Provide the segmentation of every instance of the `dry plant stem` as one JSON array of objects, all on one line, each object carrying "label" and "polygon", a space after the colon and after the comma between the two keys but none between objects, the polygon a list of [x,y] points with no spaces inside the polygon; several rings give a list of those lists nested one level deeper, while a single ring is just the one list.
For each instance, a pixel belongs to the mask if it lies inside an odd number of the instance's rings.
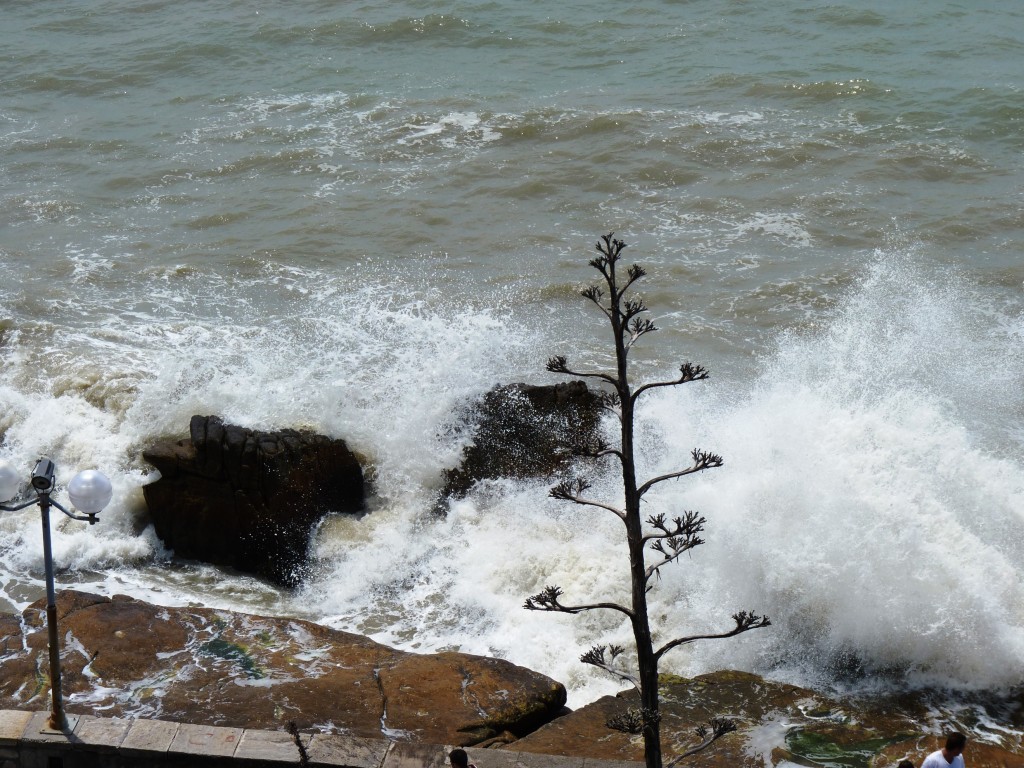
[{"label": "dry plant stem", "polygon": [[[641,707],[624,720],[643,733],[646,768],[662,768],[658,678],[659,659],[671,649],[700,640],[728,638],[770,624],[768,618],[744,610],[733,615],[735,626],[728,631],[673,638],[655,649],[648,613],[647,594],[652,589],[651,580],[664,567],[701,544],[705,518],[689,510],[669,521],[663,513],[650,516],[646,522],[649,528],[646,533],[640,511],[641,498],[656,485],[724,465],[721,455],[694,448],[690,466],[637,483],[634,447],[635,408],[641,394],[659,388],[708,379],[706,368],[686,362],[680,366],[678,378],[643,384],[634,390],[629,379],[629,353],[639,339],[657,329],[653,322],[640,316],[648,310],[642,299],[625,295],[646,273],[641,266],[619,264],[625,243],[608,233],[595,245],[599,255],[588,263],[601,274],[604,284],[587,287],[580,293],[600,310],[611,326],[616,356],[615,372],[574,370],[563,355],[549,358],[547,370],[575,377],[595,379],[610,387],[601,398],[601,406],[618,416],[620,434],[617,448],[600,441],[582,454],[593,459],[614,456],[620,463],[624,501],[620,506],[584,496],[591,484],[581,477],[557,483],[549,493],[554,498],[611,512],[624,523],[630,566],[631,598],[628,606],[608,601],[576,605],[561,603],[562,589],[551,585],[525,601],[524,608],[573,614],[598,609],[617,611],[630,621],[635,644],[636,671],[627,670],[615,662],[624,650],[616,646],[595,646],[580,659],[633,685],[640,693]],[[700,741],[671,762],[701,751],[736,727],[730,721],[717,718],[697,730]],[[656,553],[651,563],[647,564],[646,549]]]}]

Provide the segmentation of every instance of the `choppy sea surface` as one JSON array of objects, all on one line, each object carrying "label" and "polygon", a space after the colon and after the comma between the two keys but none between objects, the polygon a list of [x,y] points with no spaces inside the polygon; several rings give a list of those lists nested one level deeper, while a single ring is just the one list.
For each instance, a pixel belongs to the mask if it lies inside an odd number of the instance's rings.
[{"label": "choppy sea surface", "polygon": [[[547,498],[548,482],[489,482],[437,520],[426,512],[471,434],[459,420],[465,403],[500,381],[554,382],[543,361],[557,353],[584,367],[608,362],[607,332],[578,295],[597,236],[614,230],[649,273],[641,289],[660,331],[635,353],[638,378],[670,375],[683,359],[709,366],[711,381],[652,393],[639,413],[643,473],[671,471],[698,445],[724,455],[724,468],[660,487],[651,510],[697,509],[707,517],[706,544],[667,570],[651,596],[662,638],[728,627],[737,609],[769,614],[774,626],[736,640],[676,650],[662,669],[688,675],[729,666],[817,687],[913,686],[1006,688],[1024,677],[1024,76],[1024,6],[1008,0],[928,3],[706,0],[292,2],[0,2],[0,455],[29,469],[40,453],[54,457],[63,483],[82,467],[99,467],[113,478],[116,496],[97,527],[57,520],[53,540],[61,585],[152,600],[300,616],[413,650],[453,649],[502,656],[566,682],[574,706],[618,688],[576,660],[594,642],[629,642],[617,615],[558,616],[522,611],[523,598],[556,583],[573,599],[624,599],[626,566],[619,521]],[[252,428],[308,427],[344,439],[371,462],[377,496],[363,519],[330,518],[318,535],[316,576],[294,593],[212,567],[176,561],[149,528],[140,487],[154,477],[140,454],[154,439],[185,434],[191,414],[213,414]],[[43,553],[37,513],[0,513],[0,606],[17,611],[41,595]],[[615,473],[596,477],[596,493],[616,499]]]}]

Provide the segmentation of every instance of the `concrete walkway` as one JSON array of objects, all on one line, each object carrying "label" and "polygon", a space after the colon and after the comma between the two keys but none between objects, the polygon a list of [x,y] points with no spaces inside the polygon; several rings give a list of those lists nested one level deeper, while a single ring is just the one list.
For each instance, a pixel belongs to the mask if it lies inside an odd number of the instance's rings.
[{"label": "concrete walkway", "polygon": [[[325,766],[351,768],[446,768],[450,746],[368,739],[322,734],[299,734],[307,758],[305,763],[292,735],[285,730],[275,731],[196,725],[159,720],[110,718],[69,714],[67,729],[55,732],[47,727],[49,713],[0,709],[0,768],[183,768],[187,766],[257,768],[292,765]],[[468,750],[471,761],[481,768],[637,768],[637,763],[543,755],[515,751],[514,744],[504,749]]]}]

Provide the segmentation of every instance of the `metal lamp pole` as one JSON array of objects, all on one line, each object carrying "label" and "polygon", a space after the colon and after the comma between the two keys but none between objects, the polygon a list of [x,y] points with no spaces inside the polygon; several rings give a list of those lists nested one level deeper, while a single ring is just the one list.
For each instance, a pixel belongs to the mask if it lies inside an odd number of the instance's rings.
[{"label": "metal lamp pole", "polygon": [[[110,481],[103,474],[93,470],[82,471],[68,484],[68,493],[74,507],[86,515],[75,515],[51,498],[55,483],[54,478],[55,466],[49,458],[41,458],[37,463],[31,479],[31,486],[37,497],[13,505],[0,504],[0,510],[15,511],[37,504],[41,512],[47,604],[46,609],[47,618],[51,699],[51,712],[48,725],[52,730],[62,730],[68,725],[63,707],[58,626],[52,556],[49,509],[55,507],[71,519],[88,522],[91,526],[97,522],[96,515],[109,503],[112,493]],[[0,466],[0,499],[9,499],[15,496],[20,486],[16,472],[7,461],[1,461]]]}]

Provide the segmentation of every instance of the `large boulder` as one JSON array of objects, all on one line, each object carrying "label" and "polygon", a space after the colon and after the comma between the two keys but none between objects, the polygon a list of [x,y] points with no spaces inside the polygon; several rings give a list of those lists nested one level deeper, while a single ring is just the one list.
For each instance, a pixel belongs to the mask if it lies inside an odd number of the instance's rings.
[{"label": "large boulder", "polygon": [[[937,732],[954,725],[969,736],[967,759],[971,768],[1024,768],[1024,748],[1017,735],[1024,724],[1020,692],[964,694],[951,701],[948,691],[922,691],[885,695],[839,698],[738,671],[722,671],[689,679],[665,675],[661,681],[662,744],[666,762],[700,742],[694,730],[714,717],[731,719],[738,728],[684,762],[694,768],[762,768],[775,765],[858,768],[895,768],[902,759],[910,759],[917,765],[940,745]],[[643,737],[610,728],[607,721],[639,706],[639,698],[632,690],[615,696],[607,696],[549,723],[508,747],[517,751],[598,759],[643,761]]]},{"label": "large boulder", "polygon": [[601,410],[597,395],[580,380],[550,386],[530,385],[522,383],[498,386],[486,393],[481,400],[472,406],[478,424],[472,444],[466,448],[459,466],[446,472],[441,501],[464,496],[476,482],[487,479],[547,477],[567,466],[572,457],[593,444],[598,436]]},{"label": "large boulder", "polygon": [[[162,719],[201,724],[278,730],[292,720],[301,728],[363,737],[469,746],[524,735],[562,712],[567,693],[561,683],[503,660],[450,652],[423,655],[395,650],[364,637],[300,620],[262,617],[212,609],[160,607],[124,596],[110,598],[74,591],[61,591],[57,603],[62,646],[63,687],[67,712]],[[24,611],[23,618],[0,616],[0,709],[47,709],[49,690],[45,604],[41,600]]]},{"label": "large boulder", "polygon": [[162,441],[142,454],[160,473],[160,478],[142,489],[158,537],[180,557],[205,561],[259,575],[285,587],[299,584],[307,566],[311,538],[315,527],[328,512],[358,512],[363,508],[365,496],[362,468],[343,440],[292,430],[262,432],[225,424],[216,416],[193,416],[188,440]]}]

